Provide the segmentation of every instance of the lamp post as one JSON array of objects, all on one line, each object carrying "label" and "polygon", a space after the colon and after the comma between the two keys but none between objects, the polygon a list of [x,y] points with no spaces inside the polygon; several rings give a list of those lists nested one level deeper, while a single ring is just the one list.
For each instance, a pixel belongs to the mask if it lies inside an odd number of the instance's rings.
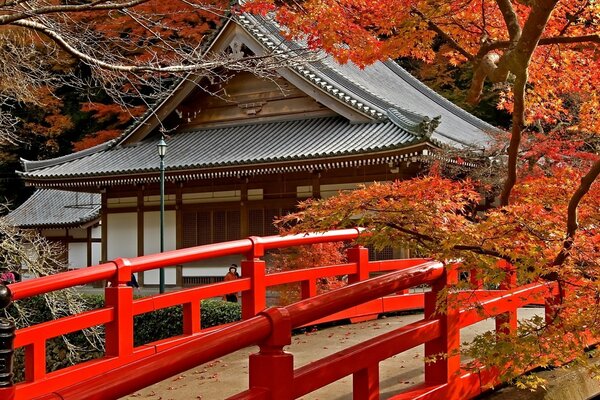
[{"label": "lamp post", "polygon": [[[164,139],[164,135],[162,135],[157,145],[158,154],[160,158],[160,164],[159,168],[160,172],[160,252],[162,253],[164,250],[164,191],[165,175],[164,158],[166,154],[167,149],[167,145]],[[165,288],[165,277],[164,268],[159,268],[159,292],[164,294]]]}]

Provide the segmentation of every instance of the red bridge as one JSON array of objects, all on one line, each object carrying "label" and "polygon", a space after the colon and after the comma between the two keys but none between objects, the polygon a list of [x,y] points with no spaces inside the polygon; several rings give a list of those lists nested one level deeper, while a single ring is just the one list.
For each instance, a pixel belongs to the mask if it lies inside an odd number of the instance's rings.
[{"label": "red bridge", "polygon": [[[248,346],[258,344],[261,351],[250,356],[249,388],[229,399],[295,399],[348,375],[353,375],[353,399],[379,399],[379,362],[421,344],[425,344],[425,357],[443,354],[448,355],[425,365],[425,382],[395,395],[392,399],[467,399],[475,397],[497,382],[498,371],[483,369],[476,371],[462,369],[460,359],[460,329],[494,315],[497,330],[514,330],[517,325],[516,309],[525,305],[546,300],[547,312],[558,296],[558,289],[554,283],[540,283],[516,287],[516,277],[510,270],[500,290],[471,290],[453,293],[445,298],[447,313],[435,313],[437,293],[458,280],[456,270],[439,262],[423,259],[410,259],[369,262],[368,249],[358,246],[348,249],[348,263],[265,275],[265,250],[285,247],[356,239],[360,231],[353,229],[306,235],[258,237],[185,249],[128,259],[120,259],[96,266],[14,284],[8,289],[0,286],[0,298],[18,300],[60,289],[107,279],[113,284],[105,289],[105,304],[102,308],[17,330],[14,338],[9,334],[0,335],[0,348],[14,340],[14,348],[25,348],[25,381],[12,385],[9,361],[0,366],[0,379],[5,378],[0,390],[0,399],[104,399],[118,398],[201,364]],[[284,347],[291,343],[291,329],[314,323],[350,318],[354,320],[368,319],[385,312],[420,308],[426,310],[424,319],[296,369],[293,365],[293,355],[285,352]],[[234,254],[243,254],[241,279],[141,298],[133,299],[132,288],[125,285],[132,273]],[[46,340],[97,325],[105,325],[106,349],[104,357],[49,373],[46,367]],[[133,316],[176,305],[183,305],[184,335],[136,347],[133,342]],[[200,329],[200,300],[242,291],[242,321],[217,328]],[[266,288],[300,281],[303,300],[286,307],[266,309]],[[350,283],[347,287],[317,296],[316,284],[319,278],[348,275]],[[431,292],[411,294],[408,289],[421,284],[430,284]],[[466,297],[478,299],[478,306],[458,306]],[[10,360],[11,350],[4,350],[6,356],[0,360]],[[385,274],[369,279],[373,272]]]}]

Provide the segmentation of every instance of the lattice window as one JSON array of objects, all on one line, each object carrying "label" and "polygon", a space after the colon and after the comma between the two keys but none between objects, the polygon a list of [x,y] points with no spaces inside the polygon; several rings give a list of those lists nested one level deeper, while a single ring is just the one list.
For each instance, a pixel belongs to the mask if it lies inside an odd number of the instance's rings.
[{"label": "lattice window", "polygon": [[196,245],[200,245],[212,243],[212,237],[211,226],[212,228],[211,219],[211,212],[197,212],[197,241]]},{"label": "lattice window", "polygon": [[253,209],[249,210],[249,235],[260,236],[276,235],[280,232],[273,224],[274,219],[278,218],[285,213],[290,212],[286,209],[276,208],[269,208],[265,209]]},{"label": "lattice window", "polygon": [[227,240],[235,240],[240,239],[241,235],[241,217],[240,211],[236,210],[227,212]]},{"label": "lattice window", "polygon": [[281,216],[281,209],[277,208],[278,209],[265,209],[265,215],[264,222],[265,226],[264,231],[264,235],[275,235],[279,233],[278,229],[273,225],[274,219]]},{"label": "lattice window", "polygon": [[225,211],[214,211],[213,214],[213,242],[217,243],[218,242],[222,242],[227,240],[227,220]]},{"label": "lattice window", "polygon": [[248,218],[249,230],[249,236],[263,236],[264,232],[264,209],[250,209]]},{"label": "lattice window", "polygon": [[183,214],[183,234],[182,243],[183,247],[190,247],[194,246],[198,243],[197,232],[197,217],[195,212],[187,212]]},{"label": "lattice window", "polygon": [[215,210],[210,211],[185,212],[183,215],[183,247],[189,247],[231,240],[236,240],[240,238],[241,234],[241,230],[240,211],[236,210],[229,211]]}]

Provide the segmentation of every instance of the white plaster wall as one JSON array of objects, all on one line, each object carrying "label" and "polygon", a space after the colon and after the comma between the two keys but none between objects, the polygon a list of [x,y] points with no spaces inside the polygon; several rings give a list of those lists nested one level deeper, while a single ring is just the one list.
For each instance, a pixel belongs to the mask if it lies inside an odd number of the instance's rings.
[{"label": "white plaster wall", "polygon": [[101,231],[102,233],[101,227],[102,226],[98,225],[92,228],[92,238],[101,238]]},{"label": "white plaster wall", "polygon": [[[144,285],[159,285],[160,281],[159,280],[159,268],[154,270],[148,270],[144,272]],[[165,285],[176,285],[176,268],[172,267],[166,267],[165,270]]]},{"label": "white plaster wall", "polygon": [[[144,254],[152,254],[160,252],[160,211],[148,212],[144,213]],[[164,251],[173,250],[176,248],[176,212],[172,210],[164,212]],[[144,272],[144,284],[159,285],[159,269]],[[176,269],[173,267],[165,268],[165,285],[176,285]]]},{"label": "white plaster wall", "polygon": [[109,213],[107,216],[107,230],[108,234],[107,241],[107,252],[108,260],[112,260],[121,257],[133,257],[137,256],[137,213]]},{"label": "white plaster wall", "polygon": [[241,273],[241,263],[242,257],[238,255],[232,255],[234,256],[229,256],[196,262],[187,264],[183,266],[183,276],[224,276],[228,271],[229,266],[234,262],[238,267],[238,273]]},{"label": "white plaster wall", "polygon": [[[70,243],[68,247],[68,266],[70,269],[74,269],[87,267],[87,243]],[[92,243],[92,265],[97,265],[100,263],[101,251],[101,243]]]},{"label": "white plaster wall", "polygon": [[102,244],[100,243],[92,243],[92,265],[96,265],[100,263],[101,257],[101,252]]},{"label": "white plaster wall", "polygon": [[69,243],[68,248],[68,267],[71,269],[83,268],[87,266],[87,243]]}]

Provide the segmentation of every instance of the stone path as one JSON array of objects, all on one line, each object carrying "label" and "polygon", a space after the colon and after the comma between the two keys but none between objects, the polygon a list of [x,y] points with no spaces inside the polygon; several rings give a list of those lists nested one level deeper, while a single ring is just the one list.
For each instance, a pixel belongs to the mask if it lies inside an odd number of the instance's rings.
[{"label": "stone path", "polygon": [[[128,400],[139,400],[143,399],[154,400],[218,400],[225,399],[248,388],[248,355],[258,351],[258,347],[249,347],[193,369],[151,386],[124,398]],[[292,344],[285,349],[294,355],[294,363],[296,368],[323,357],[373,337],[422,319],[422,314],[385,318],[357,324],[336,326],[320,330],[316,330],[292,337]],[[386,399],[401,390],[423,381],[423,346],[419,346],[380,363],[380,381],[381,399]],[[351,400],[352,376],[348,376],[319,390],[302,397],[303,400]],[[487,320],[461,331],[461,341],[469,341],[474,335],[493,328],[493,320]],[[543,308],[527,308],[519,310],[519,318],[527,318],[537,314],[543,315]]]}]

